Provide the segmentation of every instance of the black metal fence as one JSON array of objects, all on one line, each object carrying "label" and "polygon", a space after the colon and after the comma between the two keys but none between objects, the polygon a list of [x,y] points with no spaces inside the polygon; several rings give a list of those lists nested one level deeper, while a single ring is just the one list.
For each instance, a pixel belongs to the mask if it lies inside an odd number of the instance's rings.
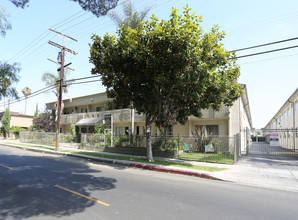
[{"label": "black metal fence", "polygon": [[[235,137],[223,136],[152,136],[151,140],[153,155],[156,157],[167,157],[193,161],[223,163],[232,164],[237,160],[237,156],[235,153],[237,143]],[[60,134],[60,143],[74,143],[80,139],[79,148],[98,151],[103,151],[136,155],[146,155],[146,136],[134,136],[132,145],[131,143],[129,135],[112,136],[109,134],[80,134],[79,137],[68,134]],[[48,145],[54,146],[56,139],[55,133],[35,132],[20,132],[20,141],[23,142]]]},{"label": "black metal fence", "polygon": [[248,150],[249,155],[258,155],[284,159],[288,158],[292,158],[298,159],[298,128],[294,129],[264,129],[260,131],[258,135],[253,138],[253,142],[249,146],[249,152]]}]

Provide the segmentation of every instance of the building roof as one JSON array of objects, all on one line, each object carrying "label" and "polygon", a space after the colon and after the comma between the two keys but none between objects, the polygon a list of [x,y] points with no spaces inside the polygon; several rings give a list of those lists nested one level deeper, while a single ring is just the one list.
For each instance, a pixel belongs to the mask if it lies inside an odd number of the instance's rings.
[{"label": "building roof", "polygon": [[[20,117],[27,118],[33,118],[33,116],[29,115],[24,115],[17,112],[14,112],[10,111],[10,116]],[[1,112],[0,113],[0,118],[2,118],[3,114],[4,116],[5,111]]]},{"label": "building roof", "polygon": [[242,95],[242,99],[246,113],[247,113],[248,120],[251,127],[252,129],[253,127],[251,115],[251,113],[250,109],[248,96],[247,91],[247,86],[245,84],[241,84],[241,87],[244,92]]},{"label": "building roof", "polygon": [[275,119],[276,121],[277,115],[278,115],[282,112],[283,108],[289,103],[293,103],[295,101],[294,98],[297,94],[298,96],[298,87],[293,93],[287,100],[283,105],[267,124],[265,127],[266,129]]},{"label": "building roof", "polygon": [[85,118],[83,119],[82,119],[75,124],[77,126],[95,126],[97,124],[103,124],[103,119],[101,118]]}]

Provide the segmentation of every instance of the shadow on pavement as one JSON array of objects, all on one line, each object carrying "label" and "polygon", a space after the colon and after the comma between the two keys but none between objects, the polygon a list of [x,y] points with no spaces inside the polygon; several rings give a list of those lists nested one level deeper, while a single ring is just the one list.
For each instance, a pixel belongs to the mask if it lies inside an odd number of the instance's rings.
[{"label": "shadow on pavement", "polygon": [[54,185],[58,185],[72,190],[84,195],[92,197],[91,193],[94,191],[103,191],[110,190],[115,188],[116,179],[104,177],[99,170],[91,169],[86,163],[75,160],[71,160],[64,157],[57,157],[45,156],[41,157],[10,155],[1,155],[0,160],[0,164],[5,164],[13,169],[8,169],[0,167],[0,219],[8,218],[19,219],[41,216],[47,216],[56,217],[68,216],[82,212],[87,208],[93,206],[95,202],[61,189]]}]

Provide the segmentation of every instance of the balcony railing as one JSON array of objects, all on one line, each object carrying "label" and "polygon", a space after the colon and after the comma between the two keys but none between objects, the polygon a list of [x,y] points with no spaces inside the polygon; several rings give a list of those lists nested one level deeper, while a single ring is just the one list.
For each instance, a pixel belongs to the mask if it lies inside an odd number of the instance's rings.
[{"label": "balcony railing", "polygon": [[[120,122],[130,122],[131,118],[131,110],[127,108],[127,109],[112,110],[106,111],[94,112],[84,113],[66,114],[61,116],[61,125],[66,124],[74,124],[81,120],[81,119],[90,118],[99,118],[103,119],[105,114],[110,112],[113,116],[113,120],[115,123]],[[229,115],[229,109],[227,108],[223,108],[218,112],[210,109],[204,110],[202,110],[202,115],[201,119],[210,119],[223,118],[227,118]],[[141,115],[135,113],[135,121],[141,121],[145,122],[145,116],[141,114]],[[189,118],[194,119],[193,115]]]},{"label": "balcony railing", "polygon": [[[66,124],[74,124],[81,120],[81,119],[90,118],[99,118],[103,119],[105,114],[110,113],[113,115],[113,121],[117,123],[118,122],[129,122],[131,119],[131,110],[129,109],[122,109],[118,110],[114,110],[95,112],[84,113],[66,114],[61,116],[61,125]],[[145,121],[145,117],[146,116],[142,115],[135,114],[135,121]]]}]

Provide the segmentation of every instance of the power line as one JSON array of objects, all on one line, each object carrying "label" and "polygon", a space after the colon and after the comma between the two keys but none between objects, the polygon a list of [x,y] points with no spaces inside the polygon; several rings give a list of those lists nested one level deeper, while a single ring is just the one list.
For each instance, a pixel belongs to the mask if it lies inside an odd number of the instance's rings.
[{"label": "power line", "polygon": [[298,45],[295,46],[287,47],[286,47],[273,50],[265,51],[257,53],[249,54],[241,56],[236,57],[234,58],[230,58],[230,60],[233,59],[238,59],[247,57],[259,55],[269,53],[280,51],[289,49],[296,48],[298,47]]},{"label": "power line", "polygon": [[296,40],[298,39],[298,37],[294,37],[296,38],[291,38],[283,40],[272,42],[258,45],[244,48],[239,49],[230,51],[231,52],[236,52],[246,50],[260,47],[267,46],[280,43],[291,41]]},{"label": "power line", "polygon": [[297,56],[298,54],[296,54],[298,53],[289,55],[283,56],[281,56],[273,58],[260,60],[251,62],[243,63],[239,64],[239,65],[243,66],[241,65],[246,65],[254,63],[262,62],[267,61],[279,59],[288,57]]},{"label": "power line", "polygon": [[[24,96],[23,96],[19,99],[10,100],[10,105],[17,103],[18,103],[27,99],[40,95],[44,93],[46,93],[52,90],[57,87],[60,81],[58,79],[58,81],[44,88],[43,88],[31,93],[27,98]],[[68,80],[64,81],[64,83],[68,82],[84,80],[85,79],[95,78],[100,77],[100,75],[96,75],[96,76],[85,77],[73,79],[72,80]],[[91,81],[79,82],[67,84],[70,85],[76,85],[88,83],[97,82],[102,80],[89,80]],[[3,107],[8,104],[0,104],[0,107]]]}]

